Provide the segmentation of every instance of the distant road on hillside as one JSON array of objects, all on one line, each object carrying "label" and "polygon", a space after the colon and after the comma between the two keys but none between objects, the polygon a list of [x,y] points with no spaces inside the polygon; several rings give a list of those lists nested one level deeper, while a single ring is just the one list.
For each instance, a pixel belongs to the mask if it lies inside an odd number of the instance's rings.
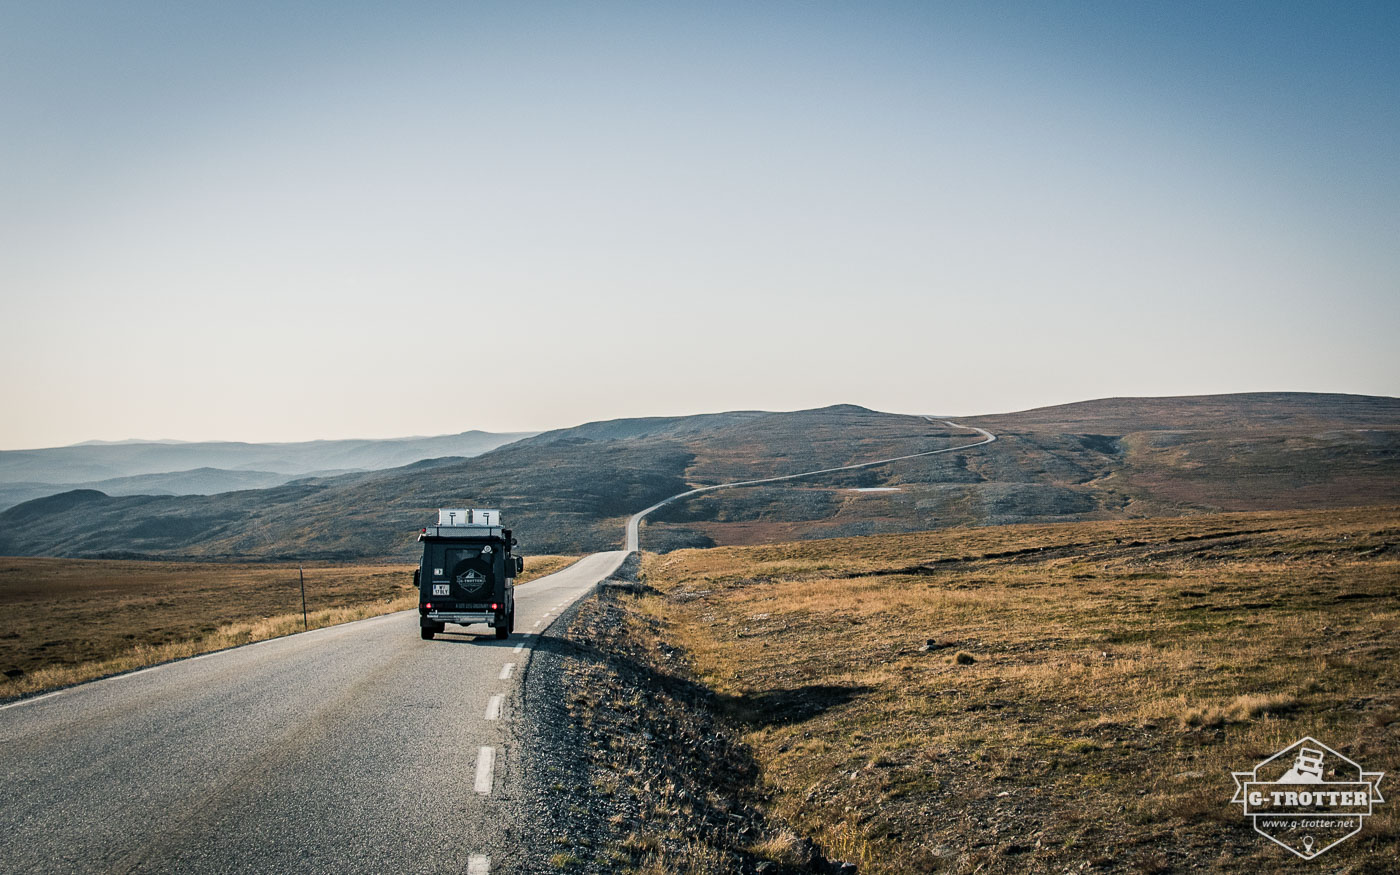
[{"label": "distant road on hillside", "polygon": [[641,521],[654,511],[678,501],[700,494],[723,489],[760,485],[832,473],[866,468],[894,462],[968,449],[990,443],[998,439],[991,432],[978,427],[961,425],[948,420],[940,420],[933,417],[924,417],[933,422],[940,422],[951,427],[975,431],[983,435],[983,439],[975,443],[849,465],[774,477],[711,485],[690,490],[667,498],[633,515],[627,522],[625,552],[635,552],[639,550],[639,529]]}]

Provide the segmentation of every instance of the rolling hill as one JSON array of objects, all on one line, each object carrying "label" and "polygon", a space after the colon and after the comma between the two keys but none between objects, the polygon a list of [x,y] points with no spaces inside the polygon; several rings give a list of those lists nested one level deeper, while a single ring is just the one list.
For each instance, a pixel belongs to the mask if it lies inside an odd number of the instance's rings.
[{"label": "rolling hill", "polygon": [[[1168,516],[1214,511],[1337,507],[1400,502],[1400,399],[1356,396],[1273,393],[1189,398],[1114,399],[961,420],[991,429],[1001,438],[987,447],[776,486],[720,491],[663,509],[643,530],[647,549],[922,530],[948,526]],[[617,547],[626,515],[690,486],[792,473],[970,443],[969,433],[922,419],[843,406],[788,413],[743,412],[593,423],[544,433],[468,459],[440,459],[379,471],[300,480],[275,487],[209,496],[112,496],[79,490],[30,502],[0,513],[0,554],[206,558],[405,559],[415,552],[414,533],[440,505],[499,506],[528,552],[564,553]]]},{"label": "rolling hill", "polygon": [[1394,503],[1400,499],[1400,399],[1307,393],[1256,393],[1212,396],[1107,399],[956,421],[989,429],[1000,437],[995,444],[976,450],[902,462],[841,477],[713,493],[659,511],[648,528],[646,544],[750,544],[802,538],[906,532],[950,526],[1139,518],[1237,510],[1301,509]]},{"label": "rolling hill", "polygon": [[494,433],[470,431],[454,435],[392,439],[333,440],[290,443],[193,442],[151,441],[91,442],[65,447],[0,452],[0,510],[36,498],[76,489],[94,489],[112,495],[206,494],[276,486],[298,478],[397,467],[425,459],[449,456],[471,457],[535,433]]},{"label": "rolling hill", "polygon": [[415,551],[414,533],[443,505],[500,506],[528,551],[555,553],[606,548],[620,542],[623,520],[638,508],[685,489],[692,476],[742,476],[749,471],[795,472],[947,445],[962,434],[915,417],[877,413],[852,406],[803,412],[662,418],[558,430],[469,459],[433,460],[395,469],[297,481],[277,487],[209,496],[108,496],[93,490],[75,491],[31,501],[0,513],[0,554],[227,558],[240,557],[336,559],[409,556]]},{"label": "rolling hill", "polygon": [[[0,484],[0,510],[34,499],[77,489],[95,490],[110,495],[175,495],[196,494],[205,495],[238,490],[269,488],[297,479],[299,475],[260,471],[232,470],[206,467],[191,470],[135,475],[95,481],[64,484],[29,482]],[[325,476],[343,472],[318,472]]]}]

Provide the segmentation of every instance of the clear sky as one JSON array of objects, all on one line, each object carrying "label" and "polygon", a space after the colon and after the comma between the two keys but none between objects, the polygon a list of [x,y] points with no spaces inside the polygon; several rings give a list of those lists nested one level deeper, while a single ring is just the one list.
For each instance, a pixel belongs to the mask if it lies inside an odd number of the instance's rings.
[{"label": "clear sky", "polygon": [[985,413],[1108,396],[1287,390],[1400,393],[1400,2],[785,2],[353,3],[0,0],[0,449],[126,438],[289,440],[548,428],[613,417],[853,403],[899,412]]}]

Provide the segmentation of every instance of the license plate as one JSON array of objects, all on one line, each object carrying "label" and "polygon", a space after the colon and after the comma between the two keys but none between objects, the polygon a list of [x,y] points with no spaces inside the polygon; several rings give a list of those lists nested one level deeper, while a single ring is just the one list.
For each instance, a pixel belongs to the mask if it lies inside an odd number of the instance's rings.
[{"label": "license plate", "polygon": [[445,596],[450,595],[450,584],[444,583],[435,583],[433,586],[433,596]]}]

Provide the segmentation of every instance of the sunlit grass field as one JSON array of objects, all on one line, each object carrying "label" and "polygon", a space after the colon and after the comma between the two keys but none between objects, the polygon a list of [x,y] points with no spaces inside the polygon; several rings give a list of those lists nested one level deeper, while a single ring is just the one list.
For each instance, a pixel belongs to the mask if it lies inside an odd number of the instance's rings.
[{"label": "sunlit grass field", "polygon": [[[298,566],[285,564],[183,563],[0,557],[0,694],[0,699],[23,695],[175,659],[298,632],[304,629]],[[306,628],[317,628],[415,607],[411,565],[334,565],[318,563],[304,565],[307,603]],[[528,556],[517,585],[558,570],[576,561],[576,556]]]},{"label": "sunlit grass field", "polygon": [[[683,646],[695,674],[717,693],[759,762],[776,815],[864,873],[927,871],[1254,871],[1297,861],[1253,831],[1232,798],[1231,770],[1244,770],[1303,736],[1312,735],[1371,769],[1396,771],[1400,750],[1400,508],[1243,513],[1156,520],[1016,526],[678,552],[646,558],[644,579],[661,593],[635,602],[635,609],[662,621],[666,640]],[[1323,871],[1394,871],[1400,834],[1393,803],[1379,805],[1361,833],[1313,864]],[[781,861],[781,840],[763,851]]]}]

